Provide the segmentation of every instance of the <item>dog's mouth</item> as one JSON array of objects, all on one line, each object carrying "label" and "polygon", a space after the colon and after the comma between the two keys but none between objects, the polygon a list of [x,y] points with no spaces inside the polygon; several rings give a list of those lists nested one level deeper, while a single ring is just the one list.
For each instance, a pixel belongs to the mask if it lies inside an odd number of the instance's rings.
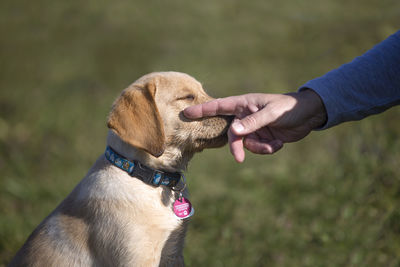
[{"label": "dog's mouth", "polygon": [[235,116],[215,116],[217,117],[206,118],[202,123],[202,130],[204,134],[195,140],[197,148],[201,150],[207,148],[215,148],[224,146],[228,142],[227,132],[234,117]]}]

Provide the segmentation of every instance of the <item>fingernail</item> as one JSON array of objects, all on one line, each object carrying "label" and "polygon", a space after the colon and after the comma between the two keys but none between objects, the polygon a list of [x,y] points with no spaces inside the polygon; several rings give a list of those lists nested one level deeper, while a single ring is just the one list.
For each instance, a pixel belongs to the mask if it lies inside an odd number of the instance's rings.
[{"label": "fingernail", "polygon": [[234,122],[232,125],[232,127],[235,131],[236,132],[238,133],[243,132],[244,128],[242,124],[239,122]]},{"label": "fingernail", "polygon": [[191,115],[192,109],[189,107],[183,110],[183,112],[184,116],[188,118],[192,118],[192,113]]}]

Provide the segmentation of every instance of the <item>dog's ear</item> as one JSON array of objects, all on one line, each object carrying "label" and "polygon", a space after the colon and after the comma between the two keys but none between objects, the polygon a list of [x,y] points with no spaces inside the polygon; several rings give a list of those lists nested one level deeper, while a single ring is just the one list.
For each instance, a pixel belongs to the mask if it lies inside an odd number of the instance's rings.
[{"label": "dog's ear", "polygon": [[149,83],[143,86],[134,85],[124,90],[114,103],[111,111],[108,117],[107,124],[108,127],[118,134],[121,139],[127,143],[135,147],[146,151],[156,157],[162,156],[165,148],[165,139],[163,123],[156,104],[155,101],[155,97],[156,87],[154,83]]}]

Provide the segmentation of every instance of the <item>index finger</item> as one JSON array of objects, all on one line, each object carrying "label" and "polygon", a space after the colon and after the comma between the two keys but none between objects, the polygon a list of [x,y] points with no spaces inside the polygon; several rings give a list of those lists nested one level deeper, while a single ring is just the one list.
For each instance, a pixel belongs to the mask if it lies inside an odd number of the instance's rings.
[{"label": "index finger", "polygon": [[243,106],[244,102],[243,98],[240,96],[231,96],[229,97],[216,99],[205,103],[192,106],[189,107],[184,110],[184,115],[188,118],[195,119],[209,116],[224,115],[236,115],[235,112],[238,106]]}]

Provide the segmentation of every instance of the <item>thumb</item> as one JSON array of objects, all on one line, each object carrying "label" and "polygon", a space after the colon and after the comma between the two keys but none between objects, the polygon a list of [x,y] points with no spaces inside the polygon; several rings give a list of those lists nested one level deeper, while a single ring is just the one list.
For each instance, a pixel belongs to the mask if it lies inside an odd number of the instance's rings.
[{"label": "thumb", "polygon": [[235,119],[231,126],[232,132],[237,135],[241,136],[246,135],[255,131],[269,124],[273,119],[265,111],[265,109],[263,109],[259,111],[249,115],[239,120],[240,119]]}]

